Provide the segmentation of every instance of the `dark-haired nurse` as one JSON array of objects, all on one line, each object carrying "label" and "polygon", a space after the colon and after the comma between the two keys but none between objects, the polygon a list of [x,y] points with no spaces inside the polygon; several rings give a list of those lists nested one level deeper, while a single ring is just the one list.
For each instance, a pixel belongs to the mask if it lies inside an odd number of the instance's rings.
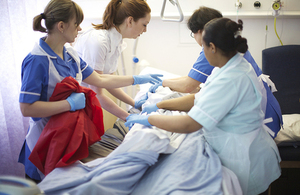
[{"label": "dark-haired nurse", "polygon": [[159,108],[173,110],[188,111],[187,115],[174,116],[158,115],[139,115],[133,114],[128,117],[125,125],[131,126],[135,123],[139,123],[148,126],[154,126],[171,132],[184,133],[190,133],[200,130],[209,144],[218,155],[221,161],[222,165],[233,171],[237,176],[244,194],[251,195],[256,195],[266,191],[271,183],[279,177],[281,173],[279,162],[281,161],[277,147],[274,141],[268,133],[263,122],[264,118],[263,106],[264,102],[260,89],[262,84],[257,78],[256,74],[252,67],[244,58],[242,54],[248,49],[247,40],[239,35],[243,27],[242,22],[237,23],[227,18],[218,18],[207,23],[204,28],[202,39],[204,53],[208,61],[212,66],[216,67],[205,83],[204,87],[196,94],[192,94],[178,98],[162,101],[155,105]]}]

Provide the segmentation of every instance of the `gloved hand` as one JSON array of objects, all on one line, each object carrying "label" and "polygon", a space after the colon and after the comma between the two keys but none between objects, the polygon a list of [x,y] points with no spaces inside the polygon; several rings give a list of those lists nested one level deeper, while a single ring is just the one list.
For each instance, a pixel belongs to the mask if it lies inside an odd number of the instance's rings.
[{"label": "gloved hand", "polygon": [[74,111],[85,108],[86,101],[85,94],[83,93],[77,93],[73,92],[66,100],[68,101],[71,107],[70,111]]},{"label": "gloved hand", "polygon": [[150,83],[154,84],[159,82],[162,81],[160,78],[157,77],[161,77],[164,75],[158,74],[146,74],[144,75],[133,75],[134,82],[133,85],[140,84]]},{"label": "gloved hand", "polygon": [[142,115],[136,114],[133,114],[129,115],[126,119],[126,123],[125,121],[124,125],[131,128],[132,127],[134,123],[138,123],[149,127],[152,126],[148,121],[148,119],[149,115]]},{"label": "gloved hand", "polygon": [[160,83],[157,83],[151,86],[148,91],[152,93],[155,93],[156,89],[160,86],[162,86],[162,82],[158,82]]},{"label": "gloved hand", "polygon": [[136,101],[134,107],[137,109],[141,107],[146,101],[148,98],[148,93],[146,93],[146,94],[142,96],[140,100]]},{"label": "gloved hand", "polygon": [[141,114],[146,112],[148,114],[152,112],[154,112],[158,110],[159,109],[156,104],[151,104],[146,106],[145,106],[142,111]]}]

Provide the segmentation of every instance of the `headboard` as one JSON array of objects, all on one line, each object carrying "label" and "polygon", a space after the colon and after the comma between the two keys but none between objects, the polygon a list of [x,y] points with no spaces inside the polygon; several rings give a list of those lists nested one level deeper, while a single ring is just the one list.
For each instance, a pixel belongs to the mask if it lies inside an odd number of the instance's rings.
[{"label": "headboard", "polygon": [[[280,105],[283,117],[283,127],[280,131],[275,139],[282,160],[281,165],[282,168],[300,168],[300,145],[300,136],[298,126],[300,122],[299,116],[300,112],[300,45],[285,45],[266,49],[262,51],[262,72],[267,75],[269,75],[271,80],[275,83],[277,90],[278,91],[273,93]],[[293,117],[297,114],[296,118]]]},{"label": "headboard", "polygon": [[282,114],[300,114],[300,45],[285,45],[264,49],[262,52],[262,70],[263,74],[269,75],[271,80],[275,83],[277,90],[278,91],[273,93],[279,103],[281,108]]}]

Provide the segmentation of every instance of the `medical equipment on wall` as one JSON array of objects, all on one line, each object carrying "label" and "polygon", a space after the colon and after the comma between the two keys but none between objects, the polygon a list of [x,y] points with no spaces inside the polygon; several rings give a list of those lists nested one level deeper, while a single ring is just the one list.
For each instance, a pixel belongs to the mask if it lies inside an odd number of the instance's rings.
[{"label": "medical equipment on wall", "polygon": [[[132,75],[139,74],[140,74],[141,71],[146,67],[150,66],[150,63],[147,61],[143,59],[141,60],[137,57],[136,56],[136,49],[138,41],[138,37],[137,39],[135,39],[133,48],[132,69]],[[132,96],[133,98],[136,94],[136,87],[134,87],[132,91]]]},{"label": "medical equipment on wall", "polygon": [[179,18],[177,19],[171,18],[167,18],[164,16],[165,8],[167,0],[164,0],[162,7],[161,14],[161,16],[160,14],[162,20],[164,21],[168,21],[179,22],[183,21],[184,17],[184,16],[179,3],[178,0],[169,0],[171,4],[172,2],[172,4],[177,7],[179,14]]},{"label": "medical equipment on wall", "polygon": [[236,21],[238,21],[238,17],[239,9],[243,8],[242,7],[242,3],[238,0],[235,2],[235,6],[237,11],[236,17]]},{"label": "medical equipment on wall", "polygon": [[272,7],[273,11],[272,15],[274,16],[274,27],[275,33],[281,44],[282,46],[283,44],[277,32],[276,25],[276,19],[278,15],[279,17],[279,11],[280,11],[282,6],[282,2],[279,0],[277,0],[273,2]]},{"label": "medical equipment on wall", "polygon": [[0,194],[11,195],[44,195],[44,192],[39,189],[35,183],[30,180],[25,179],[13,176],[0,176]]},{"label": "medical equipment on wall", "polygon": [[[272,8],[272,16],[274,16],[274,30],[277,37],[281,45],[283,45],[283,44],[277,32],[276,21],[277,23],[277,18],[280,14],[280,11],[283,6],[283,2],[280,1],[280,0],[277,0],[273,1],[270,7],[271,10]],[[267,38],[268,28],[268,24],[266,24],[266,28],[265,41],[265,48],[267,48]]]},{"label": "medical equipment on wall", "polygon": [[[133,50],[132,66],[132,75],[135,75],[136,73],[136,66],[139,61],[139,60],[136,56],[136,49],[138,41],[138,39],[137,37],[134,41]],[[136,87],[133,87],[132,92],[132,96],[133,98],[136,94]]]},{"label": "medical equipment on wall", "polygon": [[277,0],[273,2],[271,6],[273,11],[272,14],[275,18],[276,17],[279,16],[279,12],[281,8],[282,4],[281,4],[280,0]]}]

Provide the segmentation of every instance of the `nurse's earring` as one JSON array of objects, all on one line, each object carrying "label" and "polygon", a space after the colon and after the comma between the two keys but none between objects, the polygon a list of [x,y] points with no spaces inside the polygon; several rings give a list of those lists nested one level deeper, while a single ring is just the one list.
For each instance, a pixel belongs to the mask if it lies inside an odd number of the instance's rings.
[{"label": "nurse's earring", "polygon": [[214,49],[213,51],[212,49],[212,53],[215,53]]}]

